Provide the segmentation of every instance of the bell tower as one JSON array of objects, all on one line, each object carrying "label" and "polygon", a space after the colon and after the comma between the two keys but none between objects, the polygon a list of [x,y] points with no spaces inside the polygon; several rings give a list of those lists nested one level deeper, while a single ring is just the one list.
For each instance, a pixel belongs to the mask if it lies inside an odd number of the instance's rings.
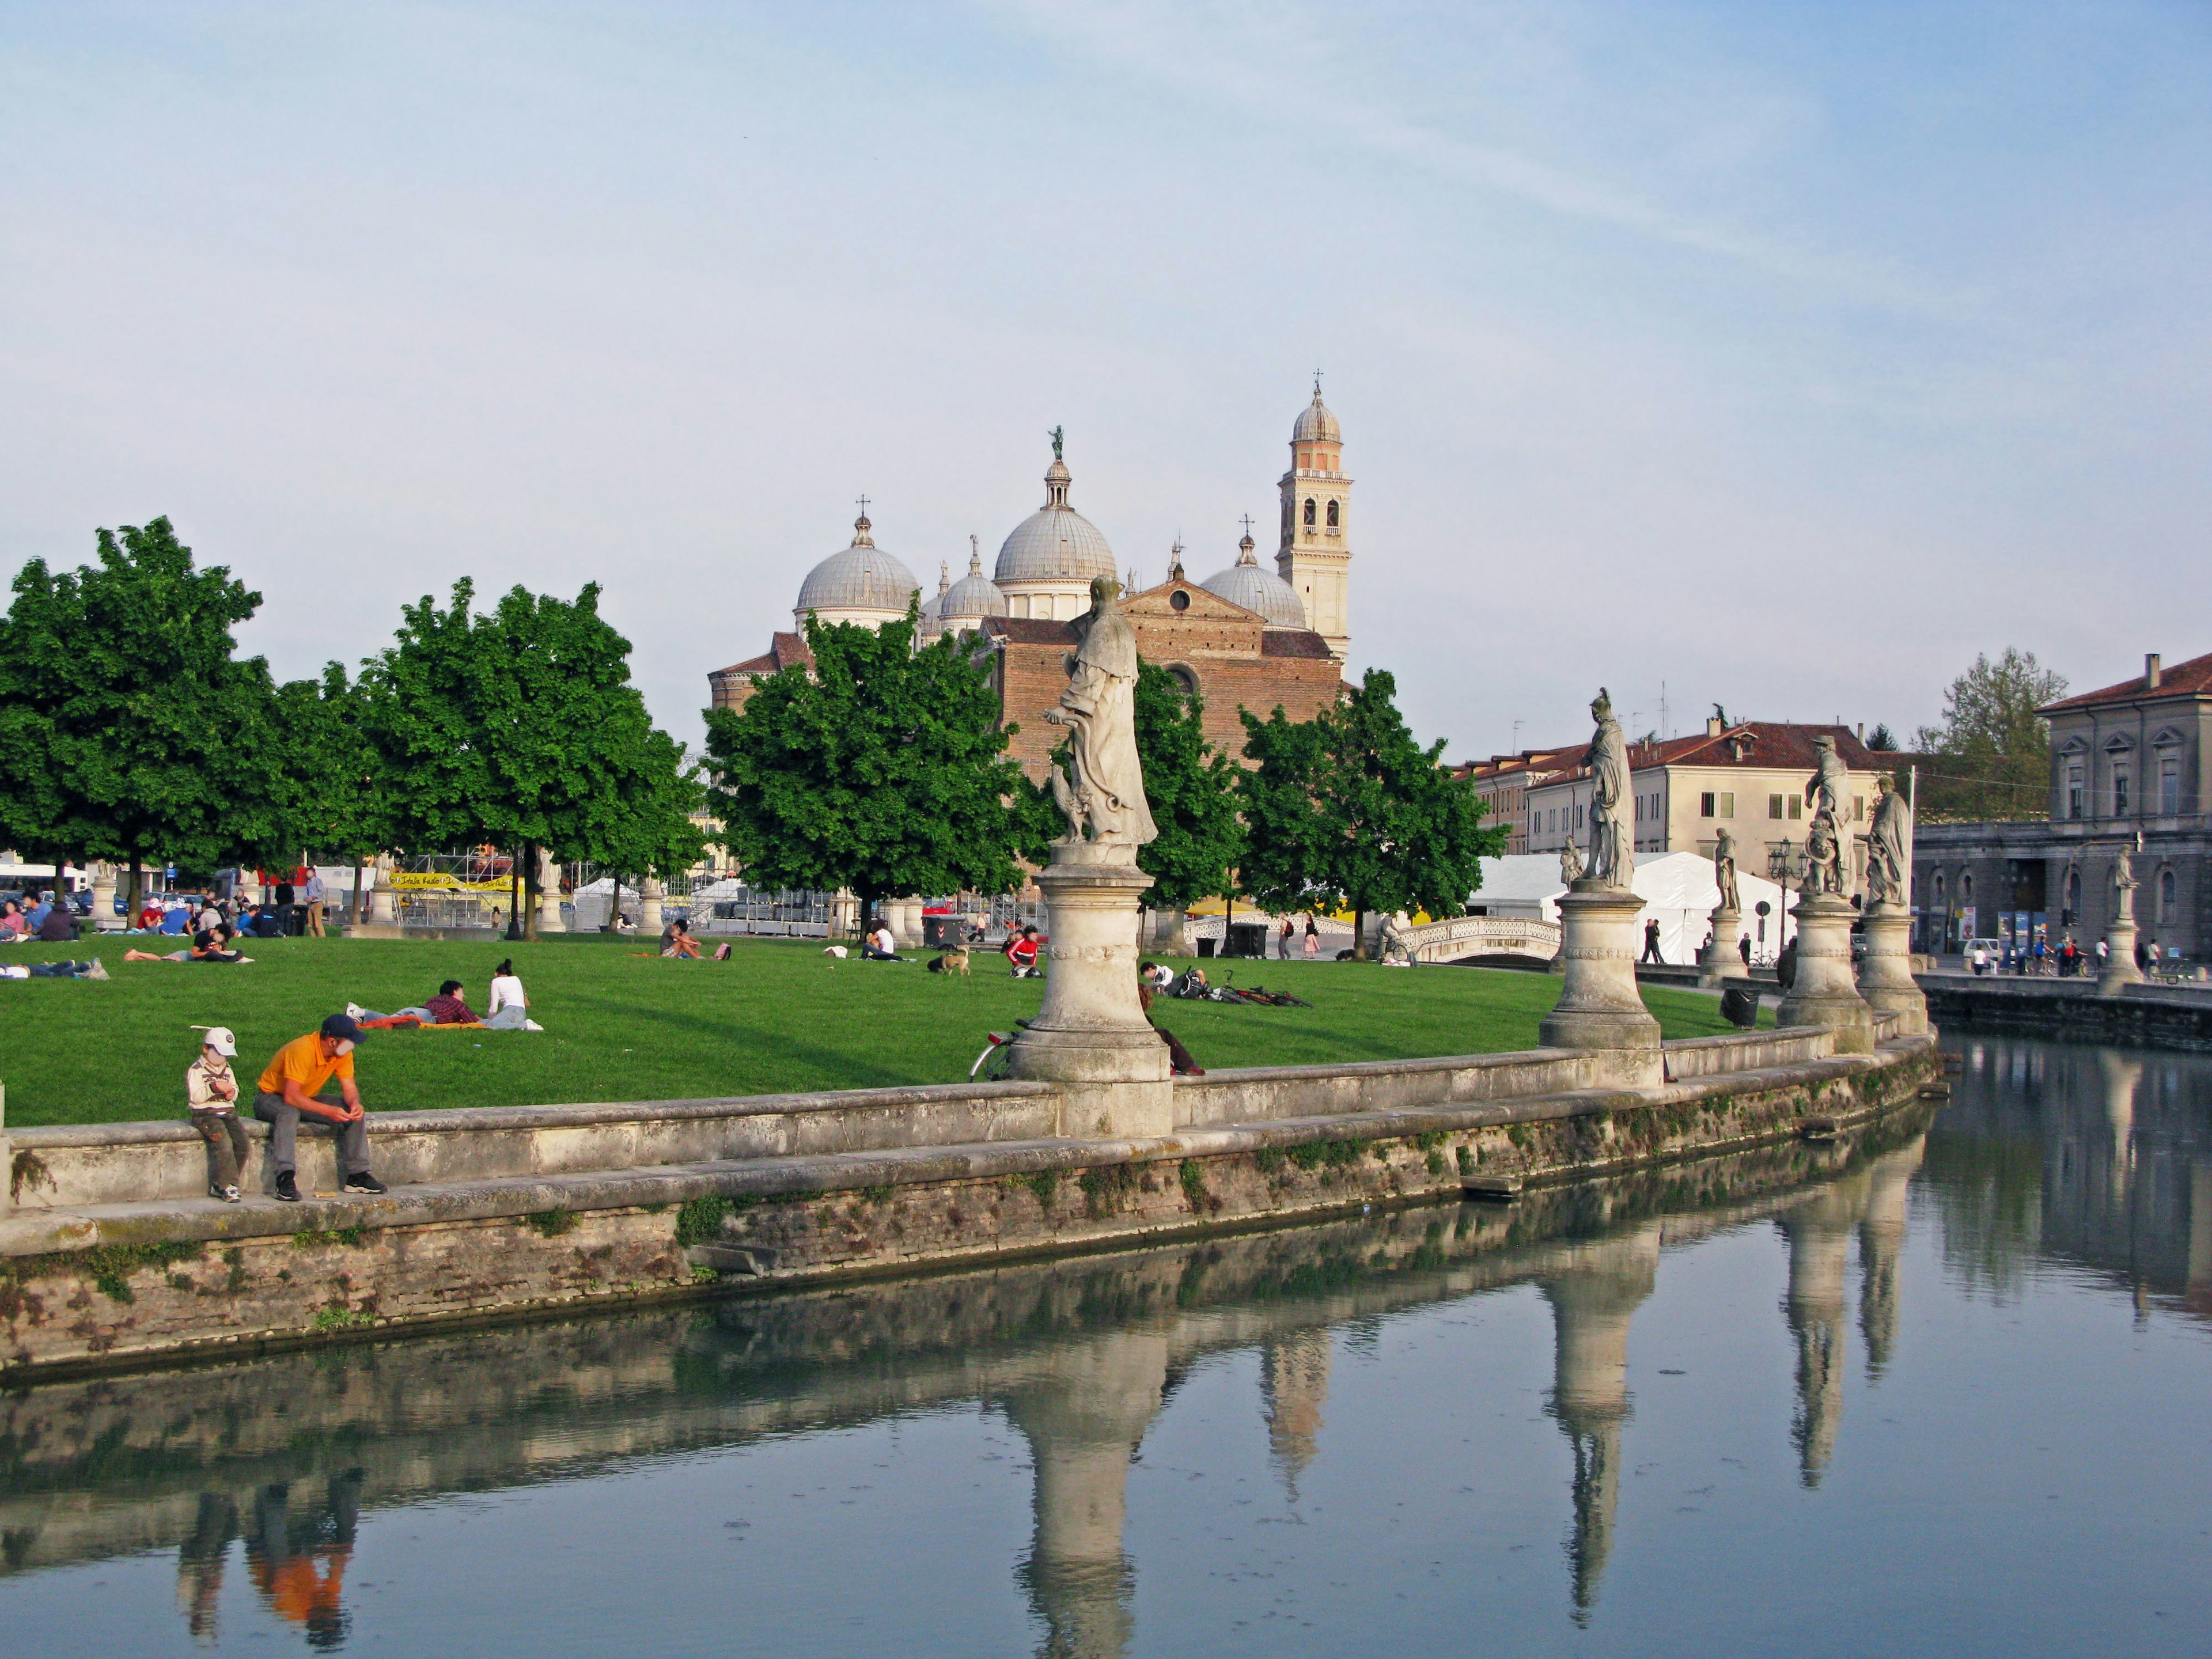
[{"label": "bell tower", "polygon": [[1349,497],[1352,481],[1341,471],[1341,428],[1323,401],[1317,372],[1312,403],[1298,416],[1291,437],[1291,467],[1280,480],[1281,535],[1277,559],[1279,574],[1295,590],[1304,605],[1309,627],[1325,639],[1334,657],[1341,664],[1348,649]]}]

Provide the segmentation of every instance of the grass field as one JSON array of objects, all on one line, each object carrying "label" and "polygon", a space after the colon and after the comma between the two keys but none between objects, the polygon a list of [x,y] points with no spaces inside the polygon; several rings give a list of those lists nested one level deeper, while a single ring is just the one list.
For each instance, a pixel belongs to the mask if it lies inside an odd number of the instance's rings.
[{"label": "grass field", "polygon": [[[249,941],[253,963],[234,967],[125,963],[116,939],[7,948],[0,962],[103,957],[113,979],[0,981],[0,1075],[11,1126],[144,1120],[182,1115],[181,1073],[198,1048],[192,1024],[231,1025],[240,1038],[239,1069],[250,1086],[276,1047],[351,1001],[387,1012],[425,1000],[445,977],[460,978],[481,1012],[492,966],[511,951],[544,1033],[432,1030],[369,1033],[357,1062],[364,1100],[373,1110],[678,1098],[962,1080],[989,1032],[1036,1012],[1042,983],[1012,981],[998,957],[977,957],[972,979],[939,978],[915,966],[831,961],[817,945],[740,940],[728,963],[662,961],[634,941],[593,934],[527,945],[332,939]],[[1288,990],[1314,1003],[1310,1010],[1175,1001],[1154,1009],[1206,1066],[1325,1063],[1532,1048],[1560,981],[1543,975],[1451,969],[1391,969],[1365,963],[1234,963],[1238,981]],[[1645,1000],[1669,1038],[1726,1031],[1714,996],[1652,988]]]}]

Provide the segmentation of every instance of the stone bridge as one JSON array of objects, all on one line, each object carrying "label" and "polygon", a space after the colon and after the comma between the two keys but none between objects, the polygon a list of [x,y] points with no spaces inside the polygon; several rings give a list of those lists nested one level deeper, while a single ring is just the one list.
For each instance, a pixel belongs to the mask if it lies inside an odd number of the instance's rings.
[{"label": "stone bridge", "polygon": [[1485,955],[1513,954],[1548,961],[1557,957],[1560,942],[1559,925],[1532,918],[1467,916],[1400,928],[1399,933],[1416,963],[1443,963]]}]

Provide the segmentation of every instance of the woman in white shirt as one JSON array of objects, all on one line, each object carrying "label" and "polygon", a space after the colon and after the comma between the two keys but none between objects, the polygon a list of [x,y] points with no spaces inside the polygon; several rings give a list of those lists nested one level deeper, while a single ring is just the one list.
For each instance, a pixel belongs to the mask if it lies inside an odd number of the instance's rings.
[{"label": "woman in white shirt", "polygon": [[526,1017],[527,999],[522,983],[515,973],[512,959],[505,959],[497,966],[489,984],[489,1010],[482,1023],[487,1029],[536,1030],[543,1029]]}]

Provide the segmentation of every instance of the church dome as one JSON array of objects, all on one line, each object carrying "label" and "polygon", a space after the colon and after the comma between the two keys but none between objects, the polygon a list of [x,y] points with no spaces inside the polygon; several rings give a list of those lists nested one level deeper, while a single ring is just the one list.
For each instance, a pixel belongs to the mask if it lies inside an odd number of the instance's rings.
[{"label": "church dome", "polygon": [[947,590],[937,602],[937,616],[940,626],[950,627],[958,623],[1008,615],[1008,602],[1000,589],[981,572],[979,550],[975,548],[971,538],[971,560],[968,574]]},{"label": "church dome", "polygon": [[1037,581],[1088,581],[1096,576],[1116,577],[1115,560],[1103,533],[1066,503],[1071,475],[1058,454],[1045,477],[1048,497],[1043,507],[1018,526],[1001,544],[993,577],[999,586]]},{"label": "church dome", "polygon": [[1208,592],[1261,616],[1269,627],[1304,630],[1309,625],[1304,605],[1296,590],[1280,576],[1261,567],[1256,561],[1254,541],[1248,534],[1240,542],[1240,557],[1236,564],[1199,584]]},{"label": "church dome", "polygon": [[855,520],[854,543],[817,564],[804,580],[793,612],[802,623],[808,611],[818,612],[824,620],[854,620],[856,613],[880,613],[883,619],[902,618],[920,586],[902,562],[872,543],[871,522],[864,514]]},{"label": "church dome", "polygon": [[1340,429],[1336,416],[1323,404],[1320,386],[1316,383],[1311,404],[1302,410],[1295,424],[1292,439],[1293,443],[1321,441],[1337,443],[1341,441]]}]

